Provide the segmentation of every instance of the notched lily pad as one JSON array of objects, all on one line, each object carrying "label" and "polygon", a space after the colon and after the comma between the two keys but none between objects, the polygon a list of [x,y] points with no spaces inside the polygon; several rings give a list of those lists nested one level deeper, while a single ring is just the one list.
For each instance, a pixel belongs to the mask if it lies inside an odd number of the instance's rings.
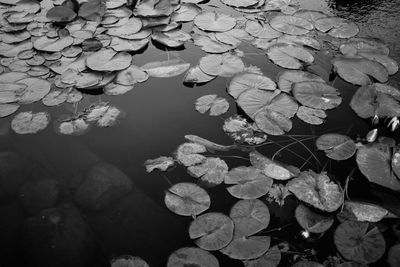
[{"label": "notched lily pad", "polygon": [[324,134],[319,137],[316,141],[316,145],[319,150],[323,150],[326,154],[326,156],[332,159],[337,160],[345,160],[351,158],[355,154],[356,150],[356,145],[354,141],[350,137],[339,134]]},{"label": "notched lily pad", "polygon": [[202,71],[209,75],[225,77],[230,77],[244,70],[244,64],[240,57],[230,54],[223,54],[219,55],[208,55],[200,59],[199,66]]},{"label": "notched lily pad", "polygon": [[277,180],[287,180],[297,176],[301,172],[297,167],[282,164],[267,157],[255,151],[254,151],[249,154],[251,164],[256,168],[260,170],[267,176]]},{"label": "notched lily pad", "polygon": [[303,229],[307,230],[311,233],[322,233],[326,231],[332,226],[334,222],[334,218],[331,216],[324,216],[313,211],[301,203],[296,209],[295,212],[295,216],[297,221]]},{"label": "notched lily pad", "polygon": [[384,218],[388,214],[387,210],[379,206],[371,204],[352,201],[345,201],[344,204],[343,210],[338,214],[338,218],[344,220],[351,220],[365,222],[377,222]]},{"label": "notched lily pad", "polygon": [[214,116],[218,116],[223,114],[227,112],[229,108],[229,103],[225,98],[219,97],[216,95],[206,95],[201,97],[196,100],[195,107],[197,111],[203,114],[209,111],[209,115]]},{"label": "notched lily pad", "polygon": [[209,185],[214,186],[222,183],[223,182],[228,171],[228,167],[226,163],[222,160],[218,158],[207,157],[204,162],[203,162],[198,165],[188,167],[187,170],[190,175],[196,178],[200,178],[204,182]]},{"label": "notched lily pad", "polygon": [[206,160],[206,157],[198,153],[203,153],[207,151],[206,147],[204,145],[196,143],[184,143],[178,147],[176,152],[175,153],[175,157],[178,161],[181,164],[187,167],[202,163]]}]

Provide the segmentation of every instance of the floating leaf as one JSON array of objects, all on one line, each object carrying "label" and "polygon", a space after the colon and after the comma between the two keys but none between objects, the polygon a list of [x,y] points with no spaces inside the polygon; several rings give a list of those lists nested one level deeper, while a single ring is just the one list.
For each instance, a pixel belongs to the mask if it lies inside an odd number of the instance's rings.
[{"label": "floating leaf", "polygon": [[302,104],[308,107],[317,109],[321,109],[325,110],[335,108],[340,105],[342,99],[338,90],[330,86],[323,82],[316,82],[308,81],[306,82],[299,82],[294,84],[292,91],[295,98]]},{"label": "floating leaf", "polygon": [[225,77],[230,77],[237,73],[242,72],[244,68],[244,64],[242,60],[237,56],[229,54],[223,54],[221,55],[208,55],[200,59],[199,66],[202,71],[209,75]]},{"label": "floating leaf", "polygon": [[96,21],[100,21],[106,10],[107,9],[105,0],[90,0],[82,4],[82,5],[79,9],[79,16],[86,19],[87,20]]},{"label": "floating leaf", "polygon": [[194,24],[199,28],[203,30],[209,31],[222,32],[230,30],[236,25],[236,19],[232,17],[222,13],[219,13],[206,11],[199,14],[194,18]]},{"label": "floating leaf", "polygon": [[131,55],[125,52],[118,53],[111,49],[102,49],[88,56],[86,60],[86,64],[90,69],[98,71],[116,71],[125,69],[129,67],[131,63],[132,59]]},{"label": "floating leaf", "polygon": [[266,141],[267,135],[259,130],[257,126],[253,123],[249,123],[246,119],[238,115],[235,115],[225,120],[223,127],[224,132],[227,133],[230,138],[234,140],[234,142],[240,143],[244,143],[252,145],[257,145],[262,143]]},{"label": "floating leaf", "polygon": [[244,261],[243,263],[245,267],[277,267],[279,264],[281,260],[281,252],[278,247],[279,246],[275,246],[271,248],[265,253],[265,254],[258,258],[257,259]]},{"label": "floating leaf", "polygon": [[259,170],[253,167],[246,167],[242,166],[233,169],[226,175],[224,180],[225,184],[232,185],[227,188],[228,192],[233,196],[240,199],[255,199],[267,194],[272,185],[273,181],[270,177],[266,176]]},{"label": "floating leaf", "polygon": [[134,84],[143,82],[147,80],[149,76],[147,73],[140,68],[134,65],[132,65],[126,69],[119,72],[116,77],[114,81],[119,84],[124,85],[134,85]]},{"label": "floating leaf", "polygon": [[77,15],[72,9],[65,5],[61,5],[63,6],[56,6],[52,8],[47,12],[46,17],[50,20],[56,22],[69,22],[75,19],[76,15]]},{"label": "floating leaf", "polygon": [[235,48],[236,47],[226,44],[222,43],[217,40],[214,40],[207,36],[199,35],[195,35],[191,38],[193,38],[193,43],[198,46],[204,51],[208,53],[224,53],[229,51]]},{"label": "floating leaf", "polygon": [[50,92],[42,99],[42,103],[46,106],[57,106],[62,104],[67,100],[68,96],[68,92],[65,90],[54,90]]},{"label": "floating leaf", "polygon": [[324,110],[316,109],[311,108],[303,106],[300,106],[296,114],[298,118],[302,120],[307,123],[314,125],[318,125],[322,124],[327,116],[327,115]]},{"label": "floating leaf", "polygon": [[144,260],[139,257],[127,255],[122,255],[124,256],[119,256],[115,258],[112,259],[110,263],[111,265],[111,267],[129,267],[127,266],[136,267],[149,267],[149,266]]},{"label": "floating leaf", "polygon": [[151,172],[156,169],[160,170],[161,171],[165,171],[176,164],[173,158],[171,157],[160,156],[159,158],[146,160],[144,164],[146,168],[146,172],[150,173]]},{"label": "floating leaf", "polygon": [[46,36],[42,36],[34,41],[33,43],[33,47],[38,50],[42,51],[51,52],[59,52],[63,50],[64,48],[68,47],[73,44],[74,39],[70,36],[67,36],[59,38],[50,38]]},{"label": "floating leaf", "polygon": [[223,114],[226,113],[229,108],[229,104],[227,100],[224,98],[219,97],[216,95],[206,95],[197,99],[195,105],[196,110],[202,114],[207,113],[205,112],[210,111],[209,115],[214,116],[218,116]]},{"label": "floating leaf", "polygon": [[210,185],[214,186],[222,183],[223,182],[228,171],[228,167],[226,163],[222,160],[218,158],[207,157],[205,161],[198,165],[188,167],[187,170],[190,175],[196,178],[200,178],[204,182]]},{"label": "floating leaf", "polygon": [[340,50],[344,55],[349,56],[354,56],[358,54],[359,53],[367,53],[380,54],[388,56],[389,54],[389,48],[381,41],[376,39],[370,38],[352,38],[340,45]]},{"label": "floating leaf", "polygon": [[221,250],[220,251],[224,254],[233,259],[248,260],[258,258],[267,252],[269,248],[271,238],[268,236],[251,236],[249,237],[235,237],[229,245]]},{"label": "floating leaf", "polygon": [[277,180],[287,180],[292,178],[296,176],[300,173],[299,169],[293,166],[286,166],[276,161],[274,161],[264,156],[256,151],[251,151],[249,157],[250,155],[250,161],[252,165],[256,168],[260,170],[267,176]]},{"label": "floating leaf", "polygon": [[128,52],[135,51],[133,52],[138,51],[142,49],[147,45],[148,45],[149,41],[148,39],[134,40],[130,40],[117,37],[112,37],[110,47],[114,50],[118,52],[124,51]]},{"label": "floating leaf", "polygon": [[300,176],[288,182],[287,187],[297,198],[323,211],[332,212],[338,209],[342,205],[343,201],[343,193],[341,187],[335,183],[330,180],[328,176],[324,173],[317,174],[310,170],[311,171],[305,171],[300,174]]},{"label": "floating leaf", "polygon": [[274,201],[275,202],[281,207],[285,204],[285,198],[291,194],[288,190],[287,187],[281,184],[273,184],[271,188],[268,193],[268,198],[266,199],[270,202]]},{"label": "floating leaf", "polygon": [[33,45],[31,41],[29,40],[28,40],[15,44],[9,44],[2,42],[0,42],[0,55],[6,57],[13,58],[19,54],[20,52],[32,49]]},{"label": "floating leaf", "polygon": [[19,109],[20,105],[16,104],[0,104],[0,118],[6,117],[14,113]]},{"label": "floating leaf", "polygon": [[358,148],[356,159],[359,168],[362,173],[369,181],[380,185],[396,191],[400,191],[400,181],[391,164],[392,156],[391,148],[388,144],[384,143],[371,143],[373,144],[364,145]]},{"label": "floating leaf", "polygon": [[355,154],[356,150],[356,144],[352,139],[347,136],[339,134],[324,134],[319,137],[316,141],[316,145],[319,150],[323,150],[326,154],[326,156],[332,159],[337,160],[345,160],[351,158]]},{"label": "floating leaf", "polygon": [[358,34],[359,30],[358,26],[353,22],[351,22],[345,19],[337,17],[325,17],[318,19],[314,22],[315,28],[319,30],[320,31],[328,33],[331,36],[337,38],[349,38],[353,37]]},{"label": "floating leaf", "polygon": [[371,204],[352,201],[345,201],[343,209],[338,215],[339,219],[351,220],[365,222],[378,222],[388,214],[387,210],[381,207]]},{"label": "floating leaf", "polygon": [[184,3],[182,4],[181,4],[180,8],[173,13],[171,17],[171,20],[175,22],[187,22],[191,21],[200,13],[202,9],[197,5],[193,3]]},{"label": "floating leaf", "polygon": [[229,94],[235,98],[238,98],[240,94],[247,90],[256,89],[265,90],[269,90],[274,91],[276,88],[276,83],[269,78],[265,76],[246,72],[235,75],[229,83],[228,90]]},{"label": "floating leaf", "polygon": [[216,78],[216,76],[212,76],[205,73],[201,70],[199,66],[195,66],[197,67],[191,67],[186,74],[184,78],[184,82],[189,83],[205,83],[210,81]]},{"label": "floating leaf", "polygon": [[232,220],[227,216],[221,213],[211,212],[213,213],[207,213],[196,217],[194,221],[190,224],[189,229],[189,235],[191,239],[195,239],[195,244],[201,248],[207,250],[217,250],[221,249],[225,247],[231,242],[233,235],[234,228],[234,224]]},{"label": "floating leaf", "polygon": [[341,78],[350,83],[363,86],[371,83],[371,80],[369,76],[371,76],[380,82],[385,83],[388,79],[388,73],[385,67],[379,63],[375,61],[373,61],[363,58],[342,57],[338,57],[334,59],[333,58],[332,63],[336,72],[338,73]]},{"label": "floating leaf", "polygon": [[78,135],[76,136],[82,135],[89,131],[90,127],[90,125],[83,117],[79,117],[77,118],[68,118],[63,120],[59,120],[56,124],[56,132],[57,132],[64,135]]},{"label": "floating leaf", "polygon": [[307,33],[314,28],[312,24],[307,20],[302,18],[288,15],[278,15],[273,18],[270,22],[271,27],[280,32],[293,35],[303,35]]},{"label": "floating leaf", "polygon": [[264,107],[270,104],[275,97],[281,93],[277,90],[273,91],[269,91],[254,89],[250,90],[246,90],[240,94],[238,100],[237,98],[237,103],[243,110],[246,114],[252,118],[254,115]]},{"label": "floating leaf", "polygon": [[50,119],[50,115],[46,112],[42,112],[34,113],[31,111],[27,112],[22,112],[16,115],[11,122],[11,127],[16,133],[21,134],[34,134],[40,131],[45,129],[49,123]]},{"label": "floating leaf", "polygon": [[400,244],[395,244],[397,245],[394,245],[389,249],[387,262],[389,263],[390,267],[395,267],[400,265]]},{"label": "floating leaf", "polygon": [[187,71],[190,66],[190,63],[188,63],[180,59],[171,59],[173,60],[159,62],[161,61],[151,62],[146,64],[141,67],[144,71],[145,71],[152,77],[165,78],[177,76]]},{"label": "floating leaf", "polygon": [[326,231],[332,226],[334,222],[334,218],[331,216],[324,216],[317,213],[316,213],[302,204],[301,204],[296,208],[295,212],[295,216],[297,221],[303,229],[307,230],[311,233],[322,233]]},{"label": "floating leaf", "polygon": [[210,206],[210,198],[206,191],[200,187],[194,184],[190,183],[179,183],[174,185],[166,191],[165,199],[164,200],[167,207],[173,212],[179,215],[186,216],[190,216],[197,215],[207,210]]},{"label": "floating leaf", "polygon": [[305,49],[301,47],[294,45],[281,44],[277,44],[272,46],[268,49],[267,54],[271,61],[272,61],[279,66],[290,69],[299,69],[303,66],[302,62],[310,64],[314,61],[313,55]]},{"label": "floating leaf", "polygon": [[367,53],[363,52],[365,53],[358,53],[358,55],[364,58],[375,61],[381,64],[386,68],[389,75],[393,75],[398,72],[399,68],[399,67],[396,61],[388,56],[378,53]]},{"label": "floating leaf", "polygon": [[369,224],[362,222],[346,221],[339,225],[335,231],[334,236],[334,242],[338,250],[343,257],[349,260],[355,261],[355,262],[367,264],[375,262],[383,256],[386,246],[384,238],[376,226],[368,231]]},{"label": "floating leaf", "polygon": [[234,7],[247,7],[252,6],[258,3],[260,1],[258,0],[220,0],[225,4]]},{"label": "floating leaf", "polygon": [[206,160],[205,156],[199,154],[199,153],[203,153],[207,151],[206,147],[203,145],[195,143],[185,143],[181,145],[180,145],[177,150],[175,154],[175,158],[177,159],[179,163],[185,166],[192,166],[201,163]]},{"label": "floating leaf", "polygon": [[268,24],[265,24],[259,21],[254,21],[251,20],[247,21],[245,30],[251,35],[257,38],[268,39],[272,39],[280,37],[282,34],[281,32],[274,29],[267,23]]},{"label": "floating leaf", "polygon": [[155,0],[147,0],[145,1],[140,1],[135,7],[134,13],[136,16],[147,17],[152,17],[169,16],[172,14],[173,10],[173,6],[171,5],[171,1],[167,0],[161,0],[157,1]]},{"label": "floating leaf", "polygon": [[130,17],[123,25],[116,27],[109,28],[106,33],[112,36],[116,36],[122,38],[128,37],[130,40],[129,36],[139,32],[141,30],[142,26],[142,21],[138,18],[134,17]]},{"label": "floating leaf", "polygon": [[184,137],[187,141],[199,144],[204,146],[207,150],[212,151],[229,151],[237,147],[234,145],[221,145],[198,136],[194,135],[185,135]]},{"label": "floating leaf", "polygon": [[297,262],[291,267],[323,267],[325,266],[317,262],[311,261],[302,260]]},{"label": "floating leaf", "polygon": [[312,37],[308,36],[304,36],[290,35],[286,34],[276,39],[277,44],[278,43],[282,43],[295,45],[308,47],[312,48],[316,50],[320,50],[321,49],[321,45],[320,42]]},{"label": "floating leaf", "polygon": [[184,247],[186,248],[181,248],[173,252],[168,258],[167,267],[180,267],[191,266],[218,267],[220,266],[218,262],[217,258],[207,251],[199,248]]}]

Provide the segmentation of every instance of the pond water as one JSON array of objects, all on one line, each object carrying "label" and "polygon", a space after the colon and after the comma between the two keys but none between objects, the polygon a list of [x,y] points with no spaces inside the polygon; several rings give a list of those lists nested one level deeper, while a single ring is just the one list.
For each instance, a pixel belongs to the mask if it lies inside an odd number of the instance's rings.
[{"label": "pond water", "polygon": [[[15,182],[1,186],[0,219],[0,266],[110,266],[110,259],[120,255],[140,256],[152,266],[165,266],[169,255],[179,248],[194,245],[187,232],[192,218],[176,215],[166,208],[164,202],[165,192],[173,183],[196,182],[181,165],[168,172],[155,171],[147,173],[143,163],[147,160],[172,155],[178,146],[185,142],[184,135],[193,134],[219,144],[232,145],[232,141],[222,130],[223,120],[235,114],[244,114],[226,91],[230,78],[218,77],[205,84],[191,86],[183,82],[184,74],[168,78],[150,77],[146,82],[134,84],[134,89],[122,95],[108,96],[103,94],[87,95],[78,104],[65,104],[55,107],[46,107],[40,102],[21,106],[18,111],[49,112],[52,121],[45,129],[35,134],[19,135],[9,128],[14,115],[0,119],[0,151],[16,152],[25,159],[15,159],[18,169],[9,171],[5,163],[0,163],[1,183],[15,176]],[[324,153],[316,149],[315,140],[319,135],[332,132],[347,135],[353,139],[363,138],[372,128],[370,119],[360,119],[348,104],[358,87],[332,75],[330,61],[334,52],[324,50],[315,52],[315,64],[308,68],[340,91],[342,102],[338,108],[327,111],[328,117],[323,125],[311,126],[294,117],[292,130],[284,135],[267,137],[275,143],[258,147],[257,151],[271,158],[282,146],[301,139],[274,157],[280,161],[299,167],[303,170],[327,171],[343,185],[356,165],[354,158],[340,162],[327,159]],[[354,21],[360,28],[359,36],[379,38],[387,44],[393,59],[400,63],[400,4],[398,0],[382,1],[348,1],[298,0],[291,4],[297,8],[318,10]],[[294,211],[299,201],[292,195],[286,198],[284,207],[267,201],[265,196],[260,198],[267,204],[271,217],[267,231],[271,230],[271,246],[286,242],[291,245],[289,251],[282,254],[281,266],[290,266],[301,257],[322,263],[330,256],[338,256],[332,236],[338,222],[322,237],[312,234],[308,240],[301,236],[302,229],[295,220]],[[98,211],[79,205],[74,197],[90,168],[96,164],[100,166],[112,165],[127,175],[133,184],[132,190]],[[85,134],[78,136],[57,134],[53,122],[63,115],[69,116],[99,102],[108,102],[125,113],[115,126],[105,128],[93,127]],[[206,53],[188,41],[183,49],[169,50],[150,42],[148,48],[133,55],[133,65],[142,66],[149,62],[181,59],[195,66]],[[349,197],[381,205],[399,215],[400,196],[392,191],[382,189],[372,190],[359,170],[356,167],[348,191]],[[283,69],[270,61],[263,51],[244,41],[238,48],[244,53],[242,59],[245,64],[256,66],[268,77],[275,81]],[[200,114],[193,105],[200,96],[215,94],[228,100],[230,107],[227,113],[216,117]],[[228,193],[224,185],[206,189],[212,199],[209,211],[229,214],[229,210],[238,200]],[[205,154],[224,159],[230,168],[249,164],[247,152],[232,150]],[[386,219],[377,226],[384,234],[387,249],[398,241],[390,228],[396,223],[396,219]],[[199,5],[203,8],[237,16],[244,15],[216,0]],[[244,266],[241,261],[232,259],[218,252],[213,252],[221,266]],[[400,87],[400,75],[390,75],[389,84]],[[386,253],[381,259],[368,266],[388,266]],[[102,186],[88,184],[83,197]],[[42,186],[31,186],[41,180],[54,181]],[[387,136],[398,139],[398,132],[387,132]],[[190,32],[192,23],[185,23],[183,30]],[[310,152],[317,154],[317,160],[310,156]],[[10,157],[3,154],[5,160],[14,161]]]}]

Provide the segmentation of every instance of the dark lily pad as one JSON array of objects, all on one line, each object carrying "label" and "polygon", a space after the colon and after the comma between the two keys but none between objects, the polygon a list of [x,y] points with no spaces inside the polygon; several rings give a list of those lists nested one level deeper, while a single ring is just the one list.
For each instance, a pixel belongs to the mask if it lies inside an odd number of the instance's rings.
[{"label": "dark lily pad", "polygon": [[149,267],[149,266],[144,260],[139,257],[127,255],[123,255],[114,258],[110,261],[111,267],[126,267],[130,266],[135,267]]},{"label": "dark lily pad", "polygon": [[52,8],[47,12],[46,17],[52,21],[57,22],[69,22],[73,20],[74,20],[77,15],[72,9],[67,6],[61,5],[63,6],[56,6]]},{"label": "dark lily pad", "polygon": [[370,224],[363,222],[346,221],[339,225],[335,231],[334,236],[334,242],[338,250],[344,258],[360,263],[367,264],[375,262],[383,256],[386,246],[384,238],[376,226],[368,231],[369,225]]},{"label": "dark lily pad", "polygon": [[394,245],[389,249],[387,262],[389,263],[390,267],[395,267],[400,265],[400,256],[399,258],[400,252],[400,244],[395,244],[397,245]]},{"label": "dark lily pad", "polygon": [[279,246],[272,246],[266,253],[260,257],[256,259],[252,260],[247,260],[243,262],[244,266],[247,267],[277,267],[279,264],[281,260],[281,252],[278,247]]},{"label": "dark lily pad", "polygon": [[332,159],[337,160],[345,160],[351,158],[355,154],[356,150],[356,145],[354,141],[350,138],[346,136],[339,134],[324,134],[319,137],[316,141],[316,145],[319,150],[323,150],[326,154],[326,156]]},{"label": "dark lily pad", "polygon": [[332,226],[334,222],[334,218],[331,216],[324,216],[317,213],[316,213],[301,203],[296,209],[295,214],[296,219],[302,228],[310,232],[311,233],[322,233],[326,231]]}]

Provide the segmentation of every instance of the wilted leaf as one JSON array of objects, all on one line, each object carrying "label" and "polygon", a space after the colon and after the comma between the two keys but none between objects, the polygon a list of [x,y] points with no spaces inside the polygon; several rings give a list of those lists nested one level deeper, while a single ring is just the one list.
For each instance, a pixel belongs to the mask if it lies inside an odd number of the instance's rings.
[{"label": "wilted leaf", "polygon": [[159,62],[161,61],[153,62],[151,62],[144,65],[141,68],[145,71],[152,77],[165,78],[177,76],[187,71],[190,66],[190,63],[188,63],[180,59],[171,59],[173,60]]},{"label": "wilted leaf", "polygon": [[185,143],[181,145],[180,145],[177,150],[175,154],[175,158],[177,159],[179,163],[187,167],[195,165],[203,162],[207,159],[206,158],[205,156],[199,154],[199,153],[203,153],[207,151],[206,146],[195,143]]},{"label": "wilted leaf", "polygon": [[144,164],[146,168],[146,171],[149,173],[156,169],[160,170],[161,171],[165,171],[169,168],[175,165],[175,160],[171,157],[160,156],[159,158],[146,160]]},{"label": "wilted leaf", "polygon": [[218,116],[223,114],[226,113],[229,108],[229,104],[227,100],[224,98],[219,97],[216,95],[206,95],[201,97],[196,100],[195,107],[197,111],[203,114],[209,111],[211,116]]},{"label": "wilted leaf", "polygon": [[343,209],[338,215],[339,219],[350,220],[365,222],[378,222],[388,214],[388,211],[382,207],[371,204],[352,201],[345,201]]},{"label": "wilted leaf", "polygon": [[168,258],[167,267],[178,267],[193,266],[216,267],[220,266],[218,262],[217,258],[207,251],[199,248],[185,247],[186,248],[181,248],[173,252]]},{"label": "wilted leaf", "polygon": [[292,194],[288,191],[287,187],[281,184],[273,184],[270,190],[269,189],[267,200],[270,202],[276,202],[281,208],[285,203],[285,198]]},{"label": "wilted leaf", "polygon": [[288,182],[287,187],[297,198],[323,211],[332,212],[338,209],[342,205],[343,201],[343,193],[341,187],[337,184],[331,181],[328,176],[324,173],[317,174],[310,170],[311,171],[305,171],[300,174],[300,176]]},{"label": "wilted leaf", "polygon": [[221,213],[211,212],[213,213],[207,213],[196,217],[194,221],[190,224],[189,229],[189,235],[191,239],[195,239],[195,244],[201,248],[207,250],[217,250],[221,249],[225,247],[231,242],[233,235],[234,228],[234,224],[232,220],[227,216]]},{"label": "wilted leaf", "polygon": [[369,224],[364,222],[345,221],[336,228],[334,235],[334,242],[338,250],[344,258],[360,263],[369,264],[377,261],[383,256],[386,246],[384,238],[376,226],[368,231]]},{"label": "wilted leaf", "polygon": [[165,198],[164,200],[167,207],[173,212],[179,215],[186,216],[190,216],[197,215],[203,212],[209,208],[211,200],[208,194],[205,190],[198,186],[194,184],[190,183],[179,183],[174,185],[166,191]]},{"label": "wilted leaf", "polygon": [[249,157],[250,155],[250,161],[252,165],[256,168],[260,170],[267,176],[277,180],[287,180],[292,178],[296,176],[300,173],[299,169],[293,166],[285,165],[271,159],[261,154],[256,151],[251,151]]},{"label": "wilted leaf", "polygon": [[337,160],[345,160],[351,158],[355,154],[356,150],[356,144],[352,139],[347,136],[339,134],[324,134],[319,137],[316,141],[316,145],[319,150],[323,150],[326,154],[326,156],[332,159]]},{"label": "wilted leaf", "polygon": [[334,218],[331,216],[324,216],[313,211],[302,204],[301,204],[296,208],[295,212],[295,216],[297,221],[303,229],[307,230],[311,233],[322,233],[326,231],[332,226],[334,222]]},{"label": "wilted leaf", "polygon": [[224,132],[232,139],[235,141],[233,142],[244,143],[254,145],[260,144],[266,141],[267,135],[260,130],[254,123],[250,123],[242,117],[238,115],[233,115],[235,116],[229,118],[225,120],[223,127]]},{"label": "wilted leaf", "polygon": [[11,127],[16,133],[21,134],[34,134],[40,131],[45,129],[49,123],[50,119],[50,115],[46,112],[42,112],[34,113],[31,111],[27,112],[22,112],[16,115],[11,122]]}]

